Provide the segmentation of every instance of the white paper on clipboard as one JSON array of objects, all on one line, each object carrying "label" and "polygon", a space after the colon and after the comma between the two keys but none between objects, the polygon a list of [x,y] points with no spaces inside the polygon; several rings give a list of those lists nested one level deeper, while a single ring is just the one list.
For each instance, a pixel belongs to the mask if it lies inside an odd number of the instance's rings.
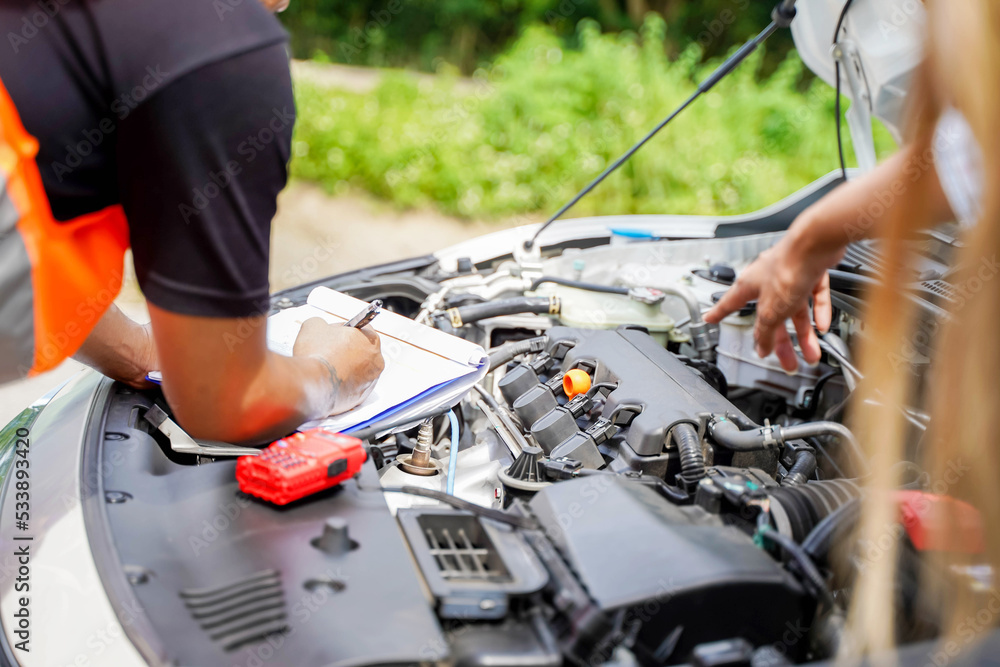
[{"label": "white paper on clipboard", "polygon": [[[370,396],[360,405],[348,412],[305,425],[301,428],[320,425],[337,430],[348,432],[391,418],[395,421],[418,416],[457,400],[486,374],[488,367],[488,358],[483,348],[468,341],[415,322],[398,314],[384,310],[368,325],[380,335],[385,368]],[[303,322],[313,317],[319,317],[332,324],[342,324],[368,306],[366,302],[325,287],[317,287],[310,294],[305,305],[280,311],[268,319],[267,336],[269,349],[290,356],[295,339]]]}]

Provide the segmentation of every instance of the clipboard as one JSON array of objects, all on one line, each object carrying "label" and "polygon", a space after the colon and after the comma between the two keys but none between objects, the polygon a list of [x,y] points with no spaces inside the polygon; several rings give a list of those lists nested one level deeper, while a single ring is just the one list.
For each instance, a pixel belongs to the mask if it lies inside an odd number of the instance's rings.
[{"label": "clipboard", "polygon": [[[481,346],[414,321],[390,311],[383,311],[369,326],[380,336],[385,367],[371,394],[362,404],[347,412],[305,424],[301,428],[320,426],[347,433],[367,428],[391,420],[397,423],[459,401],[488,371],[488,356]],[[365,302],[340,292],[321,286],[311,292],[305,305],[284,310],[270,317],[267,326],[268,348],[281,354],[290,355],[301,324],[312,317],[319,317],[332,324],[342,324],[366,306]]]}]

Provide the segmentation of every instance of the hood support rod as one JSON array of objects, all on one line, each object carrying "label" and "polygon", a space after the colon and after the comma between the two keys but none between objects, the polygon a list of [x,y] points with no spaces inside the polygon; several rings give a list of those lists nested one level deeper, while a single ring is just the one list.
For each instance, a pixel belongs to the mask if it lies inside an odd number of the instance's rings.
[{"label": "hood support rod", "polygon": [[638,142],[629,149],[539,227],[533,236],[524,242],[524,249],[530,251],[543,231],[558,219],[606,178],[623,164],[654,136],[699,97],[710,89],[739,65],[778,29],[789,26],[795,15],[794,5],[796,0],[783,0],[773,10],[771,23],[762,31],[747,42],[728,58],[700,84],[695,92]]}]

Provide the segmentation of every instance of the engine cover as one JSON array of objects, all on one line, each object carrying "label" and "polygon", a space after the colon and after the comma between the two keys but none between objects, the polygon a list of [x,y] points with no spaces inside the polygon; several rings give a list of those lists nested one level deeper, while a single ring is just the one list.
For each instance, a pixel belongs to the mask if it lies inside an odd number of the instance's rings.
[{"label": "engine cover", "polygon": [[696,373],[641,329],[623,328],[613,331],[588,330],[557,327],[549,330],[549,349],[553,351],[570,346],[561,365],[564,371],[577,366],[592,367],[595,383],[608,382],[617,383],[617,388],[609,394],[603,415],[610,415],[620,404],[642,405],[642,411],[629,424],[625,442],[638,454],[645,456],[657,455],[662,451],[667,434],[672,427],[680,423],[698,424],[697,415],[701,413],[739,413],[738,409]]},{"label": "engine cover", "polygon": [[[774,560],[754,545],[750,537],[697,507],[679,507],[669,503],[648,487],[609,475],[597,475],[558,483],[541,490],[529,504],[552,542],[562,554],[597,605],[608,614],[624,611],[626,626],[640,623],[635,650],[644,663],[668,664],[687,659],[692,649],[700,643],[742,637],[757,645],[780,643],[790,627],[803,627],[811,618],[808,600],[797,582]],[[786,647],[786,653],[797,653],[794,647]]]},{"label": "engine cover", "polygon": [[[739,410],[696,372],[641,329],[625,327],[612,331],[555,327],[548,331],[549,340],[547,351],[554,356],[562,358],[561,368],[563,372],[575,367],[585,367],[592,373],[595,383],[610,382],[618,385],[609,395],[601,416],[608,418],[621,405],[641,405],[642,411],[624,428],[624,443],[615,456],[630,460],[662,456],[669,430],[679,423],[699,424],[698,415],[703,413],[743,415]],[[718,449],[712,462],[740,467],[757,467],[774,474],[777,462],[774,452],[752,452],[734,453]],[[663,474],[654,469],[647,469],[652,474]]]}]

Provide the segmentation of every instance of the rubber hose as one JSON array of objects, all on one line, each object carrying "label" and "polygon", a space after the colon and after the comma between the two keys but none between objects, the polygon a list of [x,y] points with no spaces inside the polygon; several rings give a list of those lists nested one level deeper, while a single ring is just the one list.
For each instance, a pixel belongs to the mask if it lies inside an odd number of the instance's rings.
[{"label": "rubber hose", "polygon": [[750,451],[759,451],[778,447],[783,442],[815,436],[828,435],[836,437],[849,448],[863,475],[868,473],[868,463],[860,446],[850,430],[840,423],[828,421],[803,423],[791,426],[756,427],[752,430],[741,431],[734,421],[724,420],[712,423],[709,427],[709,433],[718,443],[733,451],[743,452]]},{"label": "rubber hose", "polygon": [[798,566],[800,573],[812,587],[814,592],[824,604],[831,608],[835,607],[835,602],[827,587],[826,582],[816,565],[802,547],[792,539],[780,533],[769,526],[763,533],[764,537],[778,544]]},{"label": "rubber hose", "polygon": [[686,423],[675,425],[671,432],[672,438],[677,446],[680,458],[681,472],[679,476],[686,485],[691,486],[698,483],[707,474],[699,437],[694,426]]},{"label": "rubber hose", "polygon": [[726,418],[735,423],[740,429],[744,430],[760,428],[760,426],[754,422],[749,417],[737,412],[726,412]]},{"label": "rubber hose", "polygon": [[617,287],[584,282],[551,276],[543,276],[534,280],[531,284],[529,291],[535,291],[542,283],[551,283],[593,292],[623,295],[627,296],[629,293],[629,289],[624,287]]},{"label": "rubber hose", "polygon": [[[771,427],[775,432],[768,435],[763,427],[756,427],[752,430],[743,431],[732,421],[726,420],[712,423],[709,427],[709,433],[714,440],[728,449],[739,452],[756,451],[776,448],[780,445],[775,437],[780,427]],[[770,436],[771,442],[767,441]]]},{"label": "rubber hose", "polygon": [[525,313],[543,314],[558,313],[558,300],[550,297],[516,297],[507,299],[497,300],[463,306],[447,311],[440,317],[447,322],[452,319],[452,311],[463,324],[471,323],[495,317]]},{"label": "rubber hose", "polygon": [[794,462],[782,481],[782,485],[795,485],[802,484],[808,481],[815,472],[818,464],[817,458],[813,452],[803,449],[798,452]]},{"label": "rubber hose", "polygon": [[802,542],[803,549],[818,566],[825,568],[829,567],[829,559],[832,548],[836,544],[840,544],[850,531],[854,529],[861,512],[861,501],[855,497],[839,507],[820,521],[808,534]]},{"label": "rubber hose", "polygon": [[868,462],[859,444],[850,430],[842,424],[830,421],[809,422],[781,428],[781,433],[784,440],[792,440],[816,436],[828,435],[837,437],[841,442],[849,448],[861,474],[866,475],[869,470]]},{"label": "rubber hose", "polygon": [[830,286],[831,290],[842,292],[849,290],[861,290],[871,287],[875,287],[879,285],[879,281],[871,277],[840,270],[830,269],[828,273],[830,280]]},{"label": "rubber hose", "polygon": [[489,370],[492,371],[504,365],[520,355],[535,352],[541,352],[547,342],[547,336],[540,336],[535,338],[519,341],[509,342],[490,352],[489,357]]},{"label": "rubber hose", "polygon": [[690,501],[691,497],[686,491],[670,485],[663,480],[657,477],[640,477],[638,481],[651,486],[667,499],[679,504],[685,503]]}]

